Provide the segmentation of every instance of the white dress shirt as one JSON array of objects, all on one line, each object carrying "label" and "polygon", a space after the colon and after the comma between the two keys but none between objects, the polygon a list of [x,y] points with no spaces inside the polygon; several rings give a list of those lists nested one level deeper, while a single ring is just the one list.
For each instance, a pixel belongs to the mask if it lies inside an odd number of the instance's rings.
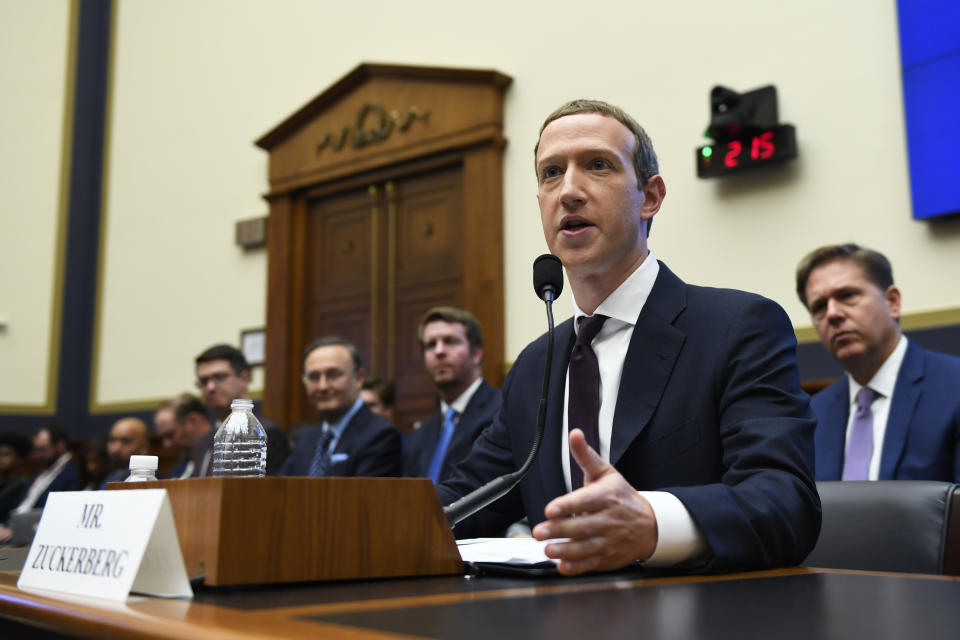
[{"label": "white dress shirt", "polygon": [[[591,344],[599,362],[600,384],[599,440],[601,458],[609,462],[614,416],[625,358],[637,319],[652,289],[660,267],[651,251],[641,265],[599,305],[595,312],[609,317]],[[672,493],[655,491],[639,491],[650,504],[657,522],[658,538],[654,553],[643,563],[649,566],[670,566],[694,557],[706,548],[705,540],[686,508]],[[561,459],[567,491],[571,489],[568,431],[569,370],[565,387],[561,452]],[[577,330],[578,318],[585,315],[574,300],[574,329]]]},{"label": "white dress shirt", "polygon": [[38,474],[30,486],[24,498],[12,513],[19,514],[27,512],[34,508],[34,505],[41,495],[47,490],[50,485],[72,458],[71,454],[68,452],[61,455],[52,466]]},{"label": "white dress shirt", "polygon": [[482,376],[478,376],[464,392],[462,392],[449,406],[441,397],[441,405],[440,410],[441,416],[445,416],[448,409],[453,408],[456,412],[454,419],[455,428],[473,396],[481,384],[483,379]]},{"label": "white dress shirt", "polygon": [[[899,371],[906,353],[908,342],[905,336],[901,335],[897,345],[866,386],[878,393],[871,405],[871,411],[873,415],[873,448],[868,473],[868,480],[878,480],[884,439],[890,407]],[[849,442],[850,435],[857,407],[856,396],[863,387],[848,375],[849,385],[849,394],[848,417],[845,442]]]}]

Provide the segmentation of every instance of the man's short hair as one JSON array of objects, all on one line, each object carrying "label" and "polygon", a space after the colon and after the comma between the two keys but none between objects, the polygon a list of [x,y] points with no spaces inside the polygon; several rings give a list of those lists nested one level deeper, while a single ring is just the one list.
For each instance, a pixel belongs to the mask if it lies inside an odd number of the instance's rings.
[{"label": "man's short hair", "polygon": [[37,435],[42,431],[47,431],[49,435],[52,444],[58,444],[62,442],[69,445],[71,436],[67,430],[57,423],[50,423],[38,428],[36,432]]},{"label": "man's short hair", "polygon": [[364,381],[361,388],[364,390],[371,390],[376,394],[382,404],[387,407],[393,407],[395,403],[395,389],[394,385],[391,381],[375,376],[369,376]]},{"label": "man's short hair", "polygon": [[207,349],[195,358],[195,365],[216,360],[227,360],[236,375],[240,375],[245,371],[250,371],[250,366],[247,360],[241,351],[232,345],[224,344],[218,344]]},{"label": "man's short hair", "polygon": [[196,413],[208,419],[209,413],[207,406],[197,397],[189,393],[184,393],[162,403],[158,408],[158,410],[170,409],[173,413],[175,418],[178,422],[183,420],[189,414]]},{"label": "man's short hair", "polygon": [[26,458],[30,453],[32,446],[30,439],[26,436],[18,432],[9,431],[0,433],[0,446],[8,446],[15,451],[18,457],[22,458]]},{"label": "man's short hair", "polygon": [[483,338],[481,326],[476,317],[470,311],[449,306],[438,306],[430,309],[425,313],[418,327],[418,340],[422,351],[424,347],[423,335],[426,325],[435,321],[444,321],[450,323],[458,323],[464,326],[466,337],[472,349],[483,347]]},{"label": "man's short hair", "polygon": [[343,346],[348,350],[353,361],[356,375],[362,368],[362,361],[355,345],[351,342],[339,336],[327,336],[319,338],[308,344],[303,353],[303,359],[304,363],[311,352],[322,347],[338,345]]},{"label": "man's short hair", "polygon": [[[638,122],[624,110],[616,106],[603,101],[584,99],[576,99],[562,105],[549,115],[542,124],[534,150],[535,171],[539,183],[540,177],[536,165],[536,159],[543,130],[552,122],[565,116],[587,113],[595,113],[615,118],[632,132],[635,138],[635,147],[633,157],[633,162],[639,189],[643,189],[651,177],[659,174],[658,160],[650,137]],[[648,235],[652,223],[652,219],[647,222],[647,231]]]},{"label": "man's short hair", "polygon": [[818,248],[807,254],[799,263],[796,273],[796,291],[803,305],[808,308],[808,302],[806,298],[806,286],[810,275],[814,269],[826,263],[838,260],[849,260],[855,262],[861,269],[865,277],[878,287],[882,291],[886,291],[894,282],[891,264],[887,258],[879,252],[862,247],[854,243],[848,243],[837,245],[829,245]]}]

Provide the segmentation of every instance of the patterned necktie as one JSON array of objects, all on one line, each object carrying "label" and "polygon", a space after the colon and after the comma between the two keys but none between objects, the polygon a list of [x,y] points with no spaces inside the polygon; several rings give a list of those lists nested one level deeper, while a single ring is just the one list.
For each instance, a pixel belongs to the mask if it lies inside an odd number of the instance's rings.
[{"label": "patterned necktie", "polygon": [[432,480],[434,484],[438,484],[440,472],[443,465],[443,461],[455,427],[456,410],[449,407],[445,415],[441,431],[429,468],[428,475]]},{"label": "patterned necktie", "polygon": [[[579,318],[577,338],[571,354],[569,369],[568,430],[580,428],[584,433],[587,444],[599,453],[600,449],[599,441],[600,378],[598,360],[590,344],[608,318],[598,314],[590,317],[584,316]],[[582,487],[584,482],[583,473],[571,453],[570,460],[571,487],[575,489]]]},{"label": "patterned necktie", "polygon": [[320,477],[324,476],[330,460],[329,446],[334,436],[333,428],[325,427],[317,445],[309,470],[309,476],[314,477]]},{"label": "patterned necktie", "polygon": [[867,387],[863,387],[856,396],[857,407],[848,439],[844,461],[842,480],[867,480],[874,446],[873,439],[873,415],[871,409],[872,402],[880,394]]}]

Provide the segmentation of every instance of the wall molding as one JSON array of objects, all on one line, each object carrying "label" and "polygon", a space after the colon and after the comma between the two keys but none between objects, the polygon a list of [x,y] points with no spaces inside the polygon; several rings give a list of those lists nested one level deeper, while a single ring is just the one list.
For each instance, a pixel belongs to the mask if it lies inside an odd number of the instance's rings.
[{"label": "wall molding", "polygon": [[[901,316],[900,324],[902,331],[910,331],[937,328],[941,328],[960,325],[960,307],[907,313]],[[811,324],[810,326],[795,327],[795,334],[799,344],[805,344],[819,341],[819,337]]]}]

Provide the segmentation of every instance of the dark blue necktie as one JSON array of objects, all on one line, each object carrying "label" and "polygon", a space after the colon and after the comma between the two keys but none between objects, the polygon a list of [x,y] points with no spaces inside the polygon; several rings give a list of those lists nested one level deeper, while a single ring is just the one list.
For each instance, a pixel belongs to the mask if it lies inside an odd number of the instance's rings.
[{"label": "dark blue necktie", "polygon": [[330,460],[329,446],[334,436],[334,432],[332,428],[326,427],[320,438],[311,463],[309,473],[310,477],[320,477],[324,476]]},{"label": "dark blue necktie", "polygon": [[443,461],[455,427],[456,410],[452,408],[447,409],[441,431],[429,468],[428,475],[436,485],[438,482],[441,469],[443,465]]},{"label": "dark blue necktie", "polygon": [[[600,449],[599,441],[600,377],[598,360],[590,344],[609,317],[598,314],[590,317],[581,316],[578,321],[578,331],[576,341],[571,354],[569,369],[568,430],[581,429],[589,446],[599,453]],[[571,453],[570,458],[570,468],[571,486],[574,490],[583,486],[584,479],[582,470]]]}]

